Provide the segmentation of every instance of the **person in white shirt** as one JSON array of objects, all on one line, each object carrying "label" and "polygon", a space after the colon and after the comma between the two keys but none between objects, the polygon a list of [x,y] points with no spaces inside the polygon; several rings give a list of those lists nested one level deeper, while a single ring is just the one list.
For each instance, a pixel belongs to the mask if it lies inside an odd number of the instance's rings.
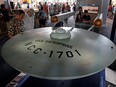
[{"label": "person in white shirt", "polygon": [[34,10],[31,8],[29,9],[25,12],[24,20],[23,18],[25,30],[23,31],[30,30],[34,29]]}]

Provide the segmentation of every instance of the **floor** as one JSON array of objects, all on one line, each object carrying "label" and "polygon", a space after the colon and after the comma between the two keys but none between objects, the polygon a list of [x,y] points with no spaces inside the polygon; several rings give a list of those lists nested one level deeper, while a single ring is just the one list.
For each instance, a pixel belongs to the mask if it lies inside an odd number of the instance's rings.
[{"label": "floor", "polygon": [[[13,78],[17,75],[20,73],[18,71],[14,69],[6,63],[5,62],[2,57],[1,52],[1,51],[3,44],[8,40],[5,36],[5,38],[0,38],[0,87],[5,87],[6,84]],[[108,18],[107,19],[106,27],[103,27],[103,28],[99,30],[99,33],[107,37],[108,38],[110,38],[111,28],[112,30],[112,24],[113,20]],[[74,25],[73,17],[68,19],[70,19],[68,22],[69,26],[71,27],[75,26]],[[110,66],[108,66],[114,70],[116,70],[116,61],[113,62],[115,63]],[[114,42],[116,45],[116,33],[115,36]],[[33,78],[34,77],[30,77],[31,79],[27,82],[30,83],[30,80],[34,79]],[[74,84],[78,83],[77,82],[77,80],[73,81]],[[35,79],[34,80],[35,82],[39,80]],[[42,83],[42,85],[45,85],[45,83]],[[51,84],[49,87],[53,87]],[[95,87],[93,83],[93,86],[91,87]],[[49,23],[48,26],[50,26]],[[43,81],[42,79],[41,82]],[[87,84],[86,81],[85,83]],[[27,86],[22,86],[25,87]],[[47,86],[42,86],[45,87]],[[93,82],[94,83],[94,79]],[[75,85],[74,87],[76,87]]]}]

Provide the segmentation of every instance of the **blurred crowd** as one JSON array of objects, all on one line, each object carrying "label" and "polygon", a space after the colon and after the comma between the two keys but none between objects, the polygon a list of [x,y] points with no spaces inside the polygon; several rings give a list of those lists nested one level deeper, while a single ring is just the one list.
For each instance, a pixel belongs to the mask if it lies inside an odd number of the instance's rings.
[{"label": "blurred crowd", "polygon": [[116,11],[116,5],[110,4],[108,8],[108,17],[112,19],[113,19],[114,15]]},{"label": "blurred crowd", "polygon": [[[25,6],[27,7],[22,6],[22,4],[21,3],[17,3],[14,8],[15,9],[7,9],[5,6],[5,4],[1,4],[0,15],[2,17],[3,17],[4,24],[6,24],[8,36],[9,38],[13,37],[13,36],[23,32],[23,31],[30,30],[38,28],[46,27],[46,25],[52,16],[59,14],[65,13],[68,12],[75,12],[74,19],[73,21],[75,22],[75,27],[80,28],[82,28],[82,25],[87,25],[84,27],[87,27],[88,30],[88,27],[87,26],[90,25],[89,27],[91,26],[91,16],[89,15],[88,10],[84,10],[83,12],[83,8],[80,6],[78,6],[77,8],[76,3],[70,4],[68,2],[62,3],[51,3],[43,2],[45,3],[40,2],[36,5],[30,6],[29,3],[22,3],[27,5]],[[112,6],[112,7],[113,8],[109,7],[108,12],[111,12],[113,16],[114,12],[114,7],[116,6]],[[69,20],[68,19],[68,18],[64,20],[65,21]],[[112,9],[112,13],[111,11],[110,9]],[[81,27],[80,25],[81,23]],[[108,15],[109,17],[109,14]]]},{"label": "blurred crowd", "polygon": [[7,27],[8,31],[8,37],[10,38],[15,35],[20,33],[26,30],[34,29],[37,28],[46,27],[46,24],[48,20],[49,20],[51,16],[61,13],[63,13],[68,12],[73,10],[74,12],[75,10],[75,4],[73,4],[73,8],[70,7],[72,6],[67,3],[69,2],[64,3],[60,4],[62,3],[52,3],[48,5],[46,2],[44,3],[39,2],[39,4],[37,6],[38,9],[36,11],[34,8],[30,8],[30,7],[28,4],[26,8],[23,8],[21,4],[19,3],[18,2],[14,9],[7,9],[5,6],[5,4],[1,4],[0,15],[2,18],[3,16],[3,20]]}]

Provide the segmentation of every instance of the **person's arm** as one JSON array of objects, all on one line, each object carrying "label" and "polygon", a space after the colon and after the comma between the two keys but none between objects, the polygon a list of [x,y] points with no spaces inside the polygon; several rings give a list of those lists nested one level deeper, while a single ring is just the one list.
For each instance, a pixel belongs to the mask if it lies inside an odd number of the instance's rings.
[{"label": "person's arm", "polygon": [[14,29],[13,26],[10,26],[9,30],[8,28],[8,36],[9,38],[13,37],[14,33]]},{"label": "person's arm", "polygon": [[11,20],[10,24],[10,28],[8,30],[8,37],[10,38],[14,36],[14,31],[15,25],[13,20]]}]

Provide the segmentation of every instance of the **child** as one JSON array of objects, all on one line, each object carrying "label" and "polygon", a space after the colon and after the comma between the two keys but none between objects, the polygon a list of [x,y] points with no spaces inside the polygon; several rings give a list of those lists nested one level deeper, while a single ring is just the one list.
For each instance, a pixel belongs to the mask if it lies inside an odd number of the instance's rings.
[{"label": "child", "polygon": [[83,22],[84,23],[85,23],[89,24],[91,19],[89,13],[88,15],[88,10],[84,10],[84,15],[82,16]]}]

